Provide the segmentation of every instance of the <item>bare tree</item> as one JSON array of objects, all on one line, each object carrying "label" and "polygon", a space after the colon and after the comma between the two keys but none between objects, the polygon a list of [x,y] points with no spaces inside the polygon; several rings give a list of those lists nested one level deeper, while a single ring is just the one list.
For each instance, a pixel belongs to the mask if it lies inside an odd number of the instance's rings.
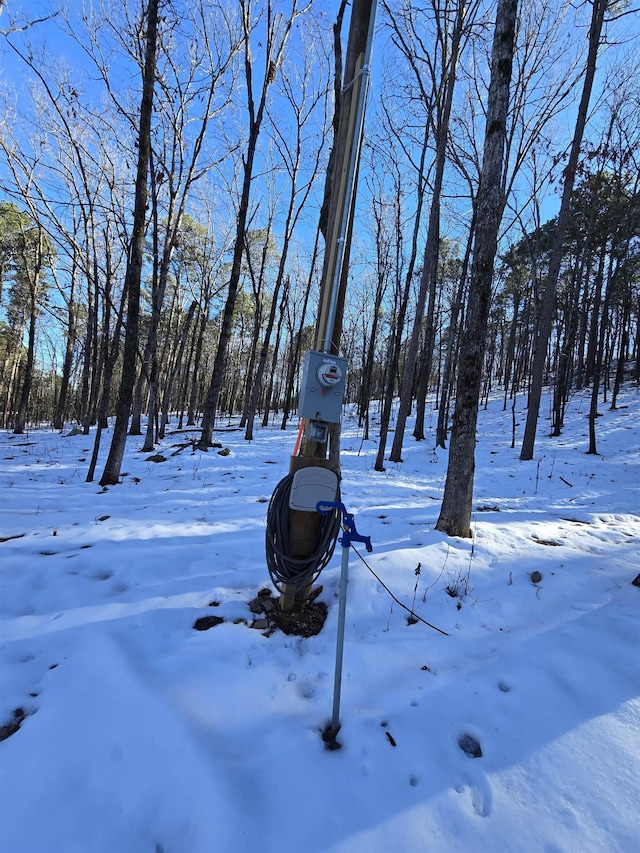
[{"label": "bare tree", "polygon": [[215,6],[216,16],[212,16],[213,6],[206,11],[202,1],[193,11],[193,30],[198,35],[190,40],[188,62],[183,61],[183,42],[174,34],[185,25],[184,14],[178,18],[175,12],[170,22],[165,14],[157,67],[156,119],[152,132],[150,180],[152,208],[152,256],[153,260],[150,326],[143,363],[142,378],[149,381],[149,414],[143,451],[152,451],[154,444],[154,428],[159,376],[158,353],[158,328],[166,290],[172,256],[179,238],[181,223],[193,186],[227,154],[220,149],[213,157],[204,147],[209,126],[223,113],[229,102],[235,81],[235,73],[228,74],[240,44],[233,23],[221,7]]},{"label": "bare tree", "polygon": [[588,49],[581,97],[568,161],[563,173],[563,191],[545,285],[540,316],[535,340],[531,386],[529,392],[527,419],[520,456],[524,462],[533,458],[545,363],[552,324],[556,290],[562,258],[564,239],[569,220],[570,201],[575,179],[581,145],[587,120],[589,104],[594,81],[603,25],[610,0],[593,0],[591,22],[588,38]]},{"label": "bare tree", "polygon": [[[273,0],[266,0],[266,10],[265,32],[259,35],[265,42],[262,65],[256,87],[257,72],[253,61],[252,40],[257,39],[253,0],[240,0],[243,31],[242,49],[244,56],[246,106],[248,118],[248,136],[243,156],[242,183],[237,213],[236,230],[226,303],[223,312],[217,350],[204,409],[199,449],[206,450],[210,446],[229,344],[232,332],[233,316],[240,280],[251,188],[258,143],[270,88],[275,81],[291,29],[296,18],[306,10],[299,9],[297,0],[293,0],[287,15],[275,12]],[[257,98],[254,86],[258,91]]]},{"label": "bare tree", "polygon": [[158,27],[158,0],[148,0],[146,12],[146,36],[144,69],[138,140],[138,157],[135,192],[134,213],[130,249],[125,278],[125,288],[127,295],[127,319],[121,383],[116,408],[116,419],[109,453],[100,482],[102,486],[118,484],[120,471],[125,448],[128,423],[136,375],[136,363],[138,347],[138,326],[140,299],[140,288],[144,248],[145,220],[148,192],[147,180],[151,145],[151,120],[154,90]]},{"label": "bare tree", "polygon": [[[77,320],[77,290],[82,280],[86,282],[86,314],[81,396],[78,415],[87,430],[93,421],[103,374],[102,367],[110,332],[111,292],[124,249],[117,236],[120,232],[122,188],[108,144],[92,122],[92,108],[87,106],[74,75],[64,64],[54,62],[41,46],[13,37],[6,42],[30,75],[28,91],[22,93],[21,108],[3,141],[7,156],[11,156],[15,168],[31,173],[29,204],[58,251],[58,268],[54,282],[66,307],[66,351],[60,396],[63,406],[54,422],[60,427],[66,404],[75,336],[84,334]],[[102,307],[102,338],[100,342],[99,313]]]},{"label": "bare tree", "polygon": [[401,354],[405,323],[414,282],[418,253],[418,244],[421,228],[422,213],[426,194],[426,166],[430,135],[430,119],[424,125],[417,156],[409,159],[413,166],[416,203],[412,218],[412,226],[405,257],[402,241],[403,233],[403,203],[402,194],[407,184],[407,172],[392,143],[387,160],[387,169],[394,186],[393,218],[394,246],[392,272],[395,282],[394,306],[385,371],[385,384],[381,417],[379,443],[374,467],[376,471],[383,471],[387,438],[391,421],[393,400]]},{"label": "bare tree", "polygon": [[[428,294],[429,299],[427,315],[425,353],[423,369],[429,375],[431,368],[431,360],[434,342],[434,317],[440,232],[440,219],[442,187],[447,156],[450,120],[457,75],[456,71],[465,36],[474,20],[479,3],[458,0],[452,9],[434,9],[435,41],[438,66],[431,60],[431,54],[426,52],[425,58],[433,94],[424,93],[423,97],[432,98],[435,106],[432,116],[435,139],[434,173],[426,243],[413,327],[404,366],[399,406],[390,460],[400,463],[406,419],[410,411],[415,370],[418,355],[421,327]],[[423,88],[421,70],[412,57],[411,45],[405,39],[400,28],[396,26],[396,33],[406,59],[414,66],[418,84]],[[414,29],[414,41],[417,36]]]},{"label": "bare tree", "polygon": [[455,407],[444,496],[436,528],[451,535],[467,537],[471,535],[470,526],[474,477],[476,429],[487,326],[491,299],[491,288],[500,222],[504,204],[503,196],[507,119],[517,13],[517,0],[499,0],[496,12],[482,169],[477,199],[477,215],[468,308],[461,348]]},{"label": "bare tree", "polygon": [[[297,58],[297,69],[291,64],[284,70],[281,83],[281,101],[277,112],[269,115],[272,138],[287,179],[288,187],[282,229],[282,246],[271,297],[271,305],[249,397],[245,438],[252,441],[254,415],[261,388],[281,290],[285,283],[287,264],[292,239],[319,173],[325,146],[326,120],[318,138],[310,129],[318,105],[326,104],[328,89],[327,71],[328,65],[326,54],[304,50]],[[322,111],[326,119],[327,107]]]},{"label": "bare tree", "polygon": [[[35,357],[36,325],[39,312],[39,305],[46,289],[47,271],[52,261],[52,247],[41,226],[31,211],[25,212],[5,203],[0,210],[0,232],[9,263],[4,268],[11,267],[13,280],[10,292],[8,313],[10,325],[14,327],[14,338],[17,346],[12,377],[16,380],[20,357],[22,334],[25,325],[27,332],[27,346],[21,384],[16,406],[10,406],[9,411],[13,410],[13,425],[15,434],[23,434],[26,424],[29,398],[31,393]],[[29,199],[31,173],[19,175],[13,159],[14,177],[21,188],[23,197]]]}]

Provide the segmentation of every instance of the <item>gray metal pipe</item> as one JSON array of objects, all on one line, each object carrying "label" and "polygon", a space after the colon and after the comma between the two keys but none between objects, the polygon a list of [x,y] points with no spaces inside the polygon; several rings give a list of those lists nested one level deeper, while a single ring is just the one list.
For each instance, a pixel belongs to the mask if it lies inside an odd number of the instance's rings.
[{"label": "gray metal pipe", "polygon": [[331,285],[331,295],[326,324],[323,351],[330,354],[333,339],[340,282],[344,260],[346,239],[352,211],[358,163],[362,144],[366,100],[370,75],[370,61],[372,50],[377,8],[377,0],[373,1],[362,68],[349,85],[359,87],[357,98],[354,139],[351,145],[348,168],[346,190],[341,212],[340,230],[336,242],[336,257]]}]

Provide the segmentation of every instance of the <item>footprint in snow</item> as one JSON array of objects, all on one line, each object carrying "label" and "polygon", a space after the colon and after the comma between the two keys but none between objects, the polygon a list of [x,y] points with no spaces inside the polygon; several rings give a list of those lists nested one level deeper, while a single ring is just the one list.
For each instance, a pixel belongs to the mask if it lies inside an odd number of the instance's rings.
[{"label": "footprint in snow", "polygon": [[492,790],[486,775],[480,772],[472,779],[468,778],[465,784],[458,785],[455,790],[460,794],[464,793],[466,787],[469,789],[473,811],[477,816],[485,818],[490,816],[492,809]]}]

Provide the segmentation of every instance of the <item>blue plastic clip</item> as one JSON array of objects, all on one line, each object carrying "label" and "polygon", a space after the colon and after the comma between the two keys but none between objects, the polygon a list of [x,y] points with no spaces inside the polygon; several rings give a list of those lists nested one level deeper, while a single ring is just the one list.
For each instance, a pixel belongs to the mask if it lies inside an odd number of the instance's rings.
[{"label": "blue plastic clip", "polygon": [[326,515],[333,509],[340,509],[342,514],[343,534],[339,541],[343,548],[349,548],[352,542],[360,542],[364,544],[368,553],[373,550],[370,536],[361,535],[357,531],[355,524],[354,514],[347,512],[346,508],[342,502],[319,501],[316,505],[316,511],[322,515]]}]

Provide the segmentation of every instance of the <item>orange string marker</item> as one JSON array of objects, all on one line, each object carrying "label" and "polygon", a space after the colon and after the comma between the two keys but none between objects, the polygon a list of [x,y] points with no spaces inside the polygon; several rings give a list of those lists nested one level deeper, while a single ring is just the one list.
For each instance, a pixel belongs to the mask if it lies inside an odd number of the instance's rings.
[{"label": "orange string marker", "polygon": [[302,437],[304,428],[304,419],[300,419],[299,429],[298,432],[293,452],[293,456],[297,456],[299,451]]}]

